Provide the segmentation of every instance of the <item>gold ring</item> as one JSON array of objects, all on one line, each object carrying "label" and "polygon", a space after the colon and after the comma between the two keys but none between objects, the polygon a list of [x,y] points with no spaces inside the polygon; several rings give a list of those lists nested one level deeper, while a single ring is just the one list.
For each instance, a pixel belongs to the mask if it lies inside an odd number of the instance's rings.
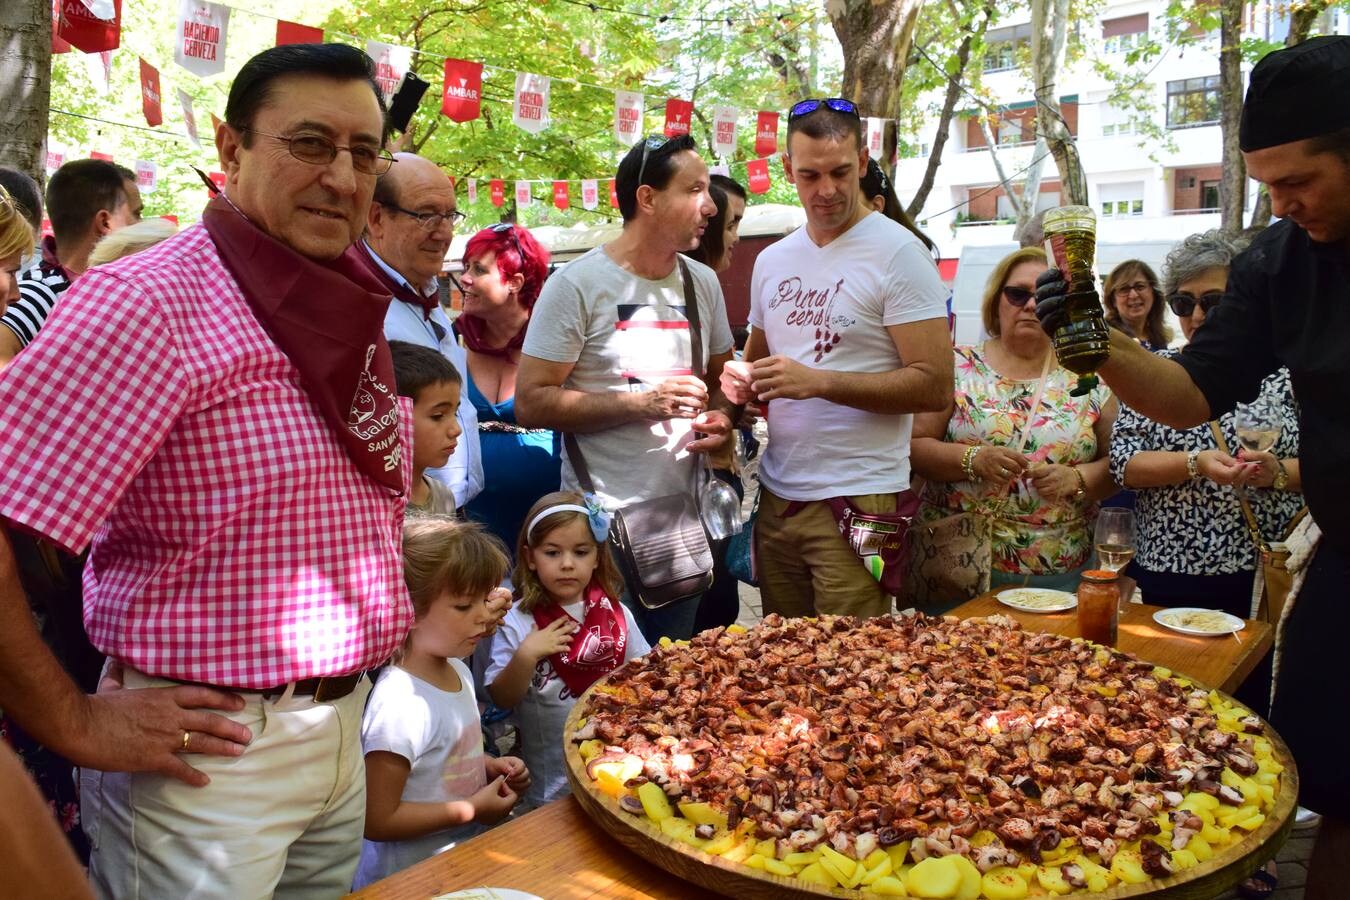
[{"label": "gold ring", "polygon": [[190,738],[190,732],[186,730],[183,732],[182,747],[182,751],[185,752],[188,750],[188,746]]}]

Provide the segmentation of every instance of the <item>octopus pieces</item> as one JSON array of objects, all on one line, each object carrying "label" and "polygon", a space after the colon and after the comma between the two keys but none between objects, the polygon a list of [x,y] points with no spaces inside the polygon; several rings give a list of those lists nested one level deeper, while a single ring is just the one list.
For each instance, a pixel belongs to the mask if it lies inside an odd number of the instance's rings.
[{"label": "octopus pieces", "polygon": [[1119,882],[1138,883],[1187,869],[1260,826],[1273,807],[1281,769],[1260,720],[1217,693],[1204,691],[1167,671],[1089,642],[1027,631],[1005,616],[972,621],[909,615],[861,620],[834,616],[788,620],[772,614],[754,629],[711,629],[688,642],[666,643],[611,674],[589,694],[574,740],[596,788],[634,816],[645,816],[672,837],[736,863],[821,885],[924,897],[1020,897],[1035,883],[1048,892],[1101,891]]}]

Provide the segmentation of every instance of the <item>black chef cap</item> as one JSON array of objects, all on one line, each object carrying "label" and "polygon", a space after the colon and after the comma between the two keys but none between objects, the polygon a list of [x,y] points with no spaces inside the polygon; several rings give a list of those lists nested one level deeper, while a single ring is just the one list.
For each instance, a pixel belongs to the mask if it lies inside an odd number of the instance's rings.
[{"label": "black chef cap", "polygon": [[1325,135],[1350,126],[1350,36],[1324,36],[1311,38],[1297,45],[1270,53],[1253,68],[1241,118],[1240,147],[1242,151],[1251,151]]}]

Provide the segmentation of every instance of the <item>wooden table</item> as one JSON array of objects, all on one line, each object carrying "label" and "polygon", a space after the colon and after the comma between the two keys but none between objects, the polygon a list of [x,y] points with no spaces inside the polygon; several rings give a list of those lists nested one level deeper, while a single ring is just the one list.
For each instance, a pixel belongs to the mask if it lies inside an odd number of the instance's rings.
[{"label": "wooden table", "polygon": [[[708,897],[707,891],[673,876],[636,855],[608,836],[587,817],[570,795],[352,895],[363,900],[425,900],[438,894],[478,887],[512,888],[552,900],[599,898],[619,900],[679,900]],[[1238,639],[1191,637],[1160,628],[1151,618],[1158,607],[1130,604],[1119,628],[1119,649],[1230,693],[1248,675],[1272,646],[1273,633],[1270,625],[1250,620]],[[1019,621],[1026,629],[1077,636],[1075,613],[1043,614],[1020,613],[996,602],[993,591],[959,606],[951,614],[964,618],[1002,613]]]},{"label": "wooden table", "polygon": [[[1245,628],[1235,636],[1211,637],[1188,636],[1160,627],[1151,618],[1160,607],[1130,603],[1121,618],[1118,633],[1118,649],[1231,694],[1272,648],[1273,628],[1267,623],[1248,620]],[[996,591],[991,591],[952,610],[950,614],[962,618],[978,617],[1000,614],[1016,619],[1025,629],[1077,637],[1078,633],[1075,611],[1048,614],[1020,612],[1003,605],[995,599]]]},{"label": "wooden table", "polygon": [[707,897],[709,892],[676,877],[637,856],[610,837],[586,816],[575,799],[569,796],[549,804],[371,886],[351,896],[363,900],[425,900],[441,893],[478,887],[511,888],[552,900],[581,900],[586,897],[611,900],[690,900]]}]

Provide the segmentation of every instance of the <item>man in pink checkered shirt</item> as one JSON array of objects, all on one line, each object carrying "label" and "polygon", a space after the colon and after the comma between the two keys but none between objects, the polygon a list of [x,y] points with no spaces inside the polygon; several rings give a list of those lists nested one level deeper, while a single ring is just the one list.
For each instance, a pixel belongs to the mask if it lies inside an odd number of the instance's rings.
[{"label": "man in pink checkered shirt", "polygon": [[0,704],[37,738],[83,766],[83,821],[92,844],[91,881],[102,897],[335,896],[347,890],[358,857],[365,803],[359,731],[369,669],[387,660],[413,621],[401,571],[400,542],[407,483],[402,449],[411,434],[394,398],[388,350],[380,333],[389,298],[349,250],[363,227],[377,176],[387,169],[383,103],[368,56],[343,45],[301,45],[265,50],[239,71],[216,140],[227,185],[196,226],[146,252],[86,274],[64,297],[39,338],[0,374],[0,518],[75,552],[90,548],[84,581],[85,629],[110,662],[99,694],[83,696],[38,639],[24,601],[7,541],[0,537]]}]

